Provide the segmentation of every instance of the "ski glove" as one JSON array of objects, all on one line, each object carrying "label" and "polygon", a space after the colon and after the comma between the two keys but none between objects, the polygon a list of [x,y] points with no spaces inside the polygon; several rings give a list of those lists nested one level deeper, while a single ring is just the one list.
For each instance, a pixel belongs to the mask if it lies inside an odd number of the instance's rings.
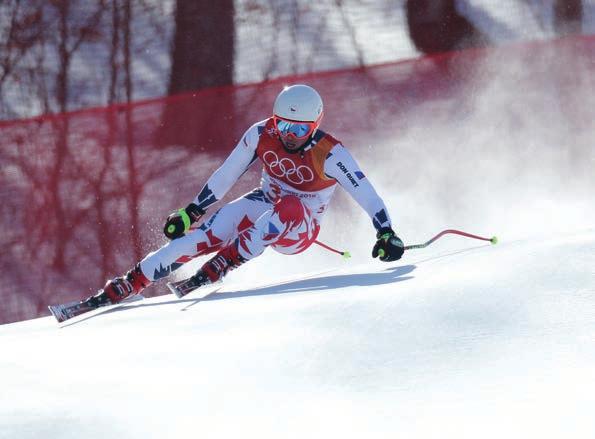
[{"label": "ski glove", "polygon": [[404,252],[404,245],[402,241],[395,233],[392,229],[387,227],[377,231],[377,241],[373,248],[372,255],[373,258],[379,257],[380,261],[388,262],[395,261],[401,258]]},{"label": "ski glove", "polygon": [[172,240],[182,237],[189,230],[191,225],[200,219],[205,213],[205,211],[192,202],[188,206],[170,214],[167,219],[163,230],[166,237]]}]

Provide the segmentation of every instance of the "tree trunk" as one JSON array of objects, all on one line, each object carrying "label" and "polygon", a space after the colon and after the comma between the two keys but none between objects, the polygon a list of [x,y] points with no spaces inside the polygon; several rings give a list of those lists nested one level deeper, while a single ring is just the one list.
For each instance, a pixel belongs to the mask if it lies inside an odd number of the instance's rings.
[{"label": "tree trunk", "polygon": [[70,35],[68,23],[70,15],[70,0],[60,2],[58,7],[59,15],[59,67],[56,80],[56,91],[58,108],[63,117],[55,122],[54,128],[58,130],[55,147],[55,161],[48,184],[52,207],[54,214],[54,229],[55,245],[52,264],[57,271],[62,272],[66,269],[65,253],[66,245],[69,239],[69,228],[67,222],[67,215],[64,208],[60,190],[63,183],[62,173],[68,154],[68,139],[70,123],[70,116],[64,113],[68,110],[69,90],[69,78],[71,59],[71,54],[68,48],[68,42]]},{"label": "tree trunk", "polygon": [[417,49],[427,54],[439,53],[449,51],[484,46],[487,42],[488,38],[468,20],[457,12],[455,5],[455,0],[407,0],[406,5],[407,20],[410,36]]},{"label": "tree trunk", "polygon": [[135,157],[135,146],[133,114],[134,108],[132,104],[133,95],[132,74],[131,41],[131,27],[133,19],[132,14],[133,14],[131,0],[125,0],[124,5],[123,32],[124,64],[124,77],[126,97],[126,117],[125,121],[126,139],[126,144],[128,163],[128,171],[129,199],[130,203],[129,207],[131,234],[131,242],[135,261],[141,260],[142,255],[142,246],[140,234],[139,219],[139,202],[142,190],[137,177],[137,167]]},{"label": "tree trunk", "polygon": [[[169,88],[169,95],[185,92],[233,84],[234,48],[234,0],[177,0],[177,7],[175,16],[176,30],[172,50],[172,63]],[[197,93],[191,101],[181,105],[173,103],[166,104],[162,118],[162,124],[156,135],[155,144],[164,146],[171,145],[208,148],[215,144],[222,126],[229,130],[233,130],[234,118],[234,103],[232,93],[228,90],[205,90],[205,93]]]},{"label": "tree trunk", "polygon": [[554,7],[554,26],[558,34],[563,35],[579,34],[582,33],[583,7],[582,0],[555,0]]},{"label": "tree trunk", "polygon": [[186,91],[193,91],[201,88],[231,84],[233,80],[234,38],[234,0],[177,0],[177,7],[175,16],[176,30],[174,40],[169,90],[169,94],[174,94]]}]

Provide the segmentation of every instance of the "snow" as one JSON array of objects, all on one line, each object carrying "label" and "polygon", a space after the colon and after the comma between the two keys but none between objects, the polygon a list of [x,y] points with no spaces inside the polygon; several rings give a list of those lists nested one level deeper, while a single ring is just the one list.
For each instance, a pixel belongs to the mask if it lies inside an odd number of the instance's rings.
[{"label": "snow", "polygon": [[[408,252],[401,261],[385,264],[376,261],[349,263],[329,271],[285,279],[276,272],[253,280],[259,261],[231,274],[227,281],[178,300],[172,294],[145,300],[78,319],[61,327],[50,317],[0,326],[1,367],[0,438],[154,438],[195,436],[213,438],[244,437],[322,437],[593,438],[595,431],[592,409],[595,397],[595,229],[588,228],[515,240],[502,239],[496,246],[459,237],[445,237],[425,249]],[[268,261],[288,258],[271,252]]]}]

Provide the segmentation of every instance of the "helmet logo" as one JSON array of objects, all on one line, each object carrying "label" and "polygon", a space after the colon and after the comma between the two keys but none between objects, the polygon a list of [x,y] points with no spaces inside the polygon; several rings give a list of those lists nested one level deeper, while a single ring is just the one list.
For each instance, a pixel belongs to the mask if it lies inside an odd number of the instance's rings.
[{"label": "helmet logo", "polygon": [[295,112],[297,111],[294,107],[290,107],[290,111]]}]

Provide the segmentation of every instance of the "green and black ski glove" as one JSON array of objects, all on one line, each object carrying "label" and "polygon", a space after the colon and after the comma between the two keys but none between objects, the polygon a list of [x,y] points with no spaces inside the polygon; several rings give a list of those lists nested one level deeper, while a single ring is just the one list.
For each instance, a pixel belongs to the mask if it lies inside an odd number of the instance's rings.
[{"label": "green and black ski glove", "polygon": [[377,241],[373,247],[372,256],[374,258],[379,257],[380,261],[389,262],[399,260],[402,256],[404,252],[404,245],[402,241],[395,233],[392,229],[387,227],[377,231]]},{"label": "green and black ski glove", "polygon": [[164,228],[164,235],[171,240],[179,238],[183,236],[189,230],[191,225],[200,219],[205,213],[205,211],[192,202],[188,206],[170,214],[167,219]]}]

